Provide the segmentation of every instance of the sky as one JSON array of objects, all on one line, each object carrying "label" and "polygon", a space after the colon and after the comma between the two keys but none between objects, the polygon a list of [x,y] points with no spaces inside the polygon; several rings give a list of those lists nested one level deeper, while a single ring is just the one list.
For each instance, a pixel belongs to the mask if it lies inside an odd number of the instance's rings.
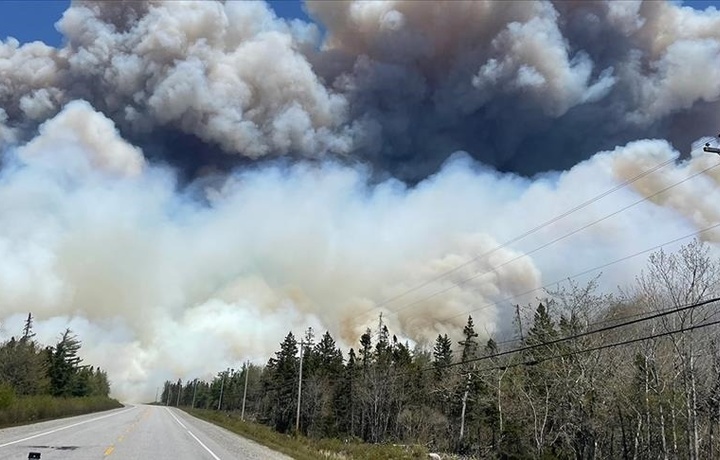
[{"label": "sky", "polygon": [[[63,38],[55,29],[54,25],[71,2],[67,0],[5,0],[0,3],[0,40],[11,36],[23,43],[39,40],[54,46],[59,46]],[[297,18],[307,21],[311,20],[303,9],[302,1],[294,0],[274,0],[269,2],[277,15],[283,18]],[[681,2],[685,5],[691,6],[697,9],[704,9],[710,7],[720,8],[720,0],[693,0]]]},{"label": "sky", "polygon": [[[54,27],[55,22],[59,19],[70,4],[69,0],[6,0],[0,2],[0,39],[4,40],[8,37],[13,37],[24,43],[39,40],[51,45],[56,46],[61,45],[62,37]],[[306,21],[310,20],[303,8],[301,1],[293,0],[276,0],[269,2],[278,16],[284,18],[298,18]]]},{"label": "sky", "polygon": [[[108,369],[117,397],[148,401],[162,381],[208,376],[249,359],[264,364],[290,329],[297,335],[312,325],[320,335],[327,329],[347,351],[380,314],[394,335],[419,343],[430,343],[440,333],[458,336],[469,313],[485,336],[511,334],[516,303],[530,316],[542,289],[573,277],[581,284],[602,268],[601,288],[610,292],[633,281],[651,248],[675,246],[698,234],[720,255],[720,159],[702,151],[702,144],[720,128],[720,10],[703,10],[712,2],[693,2],[694,9],[656,1],[646,3],[537,1],[480,3],[361,2],[159,2],[151,9],[100,4],[0,0],[0,40],[12,35],[27,45],[0,42],[0,342],[20,330],[29,310],[33,313],[39,342],[49,345],[68,326],[84,341],[84,360]],[[318,49],[314,27],[274,18],[302,17],[306,6],[330,39]],[[62,49],[57,22],[74,46]]]}]

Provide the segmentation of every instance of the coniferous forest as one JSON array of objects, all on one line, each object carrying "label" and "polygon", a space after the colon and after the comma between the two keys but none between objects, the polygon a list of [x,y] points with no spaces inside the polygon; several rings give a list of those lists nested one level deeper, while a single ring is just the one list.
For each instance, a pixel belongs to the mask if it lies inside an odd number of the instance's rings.
[{"label": "coniferous forest", "polygon": [[32,328],[33,316],[29,313],[19,339],[14,336],[0,345],[0,426],[9,425],[112,408],[121,406],[118,402],[109,398],[110,384],[106,372],[99,368],[84,364],[79,354],[82,345],[80,340],[70,329],[66,329],[59,337],[57,343],[52,346],[44,346],[37,342]]},{"label": "coniferous forest", "polygon": [[516,318],[513,338],[482,337],[471,315],[456,340],[439,334],[433,344],[411,346],[388,329],[382,318],[362,335],[355,347],[343,352],[327,331],[318,338],[310,328],[301,339],[289,332],[265,366],[242,363],[238,369],[224,369],[210,382],[200,380],[165,382],[161,403],[236,412],[285,434],[295,431],[300,371],[302,367],[299,432],[310,437],[326,437],[377,443],[422,444],[435,451],[452,452],[476,458],[568,458],[585,459],[716,458],[720,453],[720,371],[719,303],[720,263],[701,242],[695,241],[674,252],[659,251],[650,256],[646,267],[630,284],[611,294],[598,292],[597,279],[582,285],[571,280],[546,294]]}]

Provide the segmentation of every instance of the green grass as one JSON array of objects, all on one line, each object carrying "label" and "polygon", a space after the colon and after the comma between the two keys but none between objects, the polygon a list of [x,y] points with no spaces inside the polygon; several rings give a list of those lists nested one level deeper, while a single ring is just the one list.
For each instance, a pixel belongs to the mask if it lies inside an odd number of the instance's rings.
[{"label": "green grass", "polygon": [[246,421],[241,421],[238,415],[225,413],[209,410],[185,409],[190,414],[215,424],[298,460],[332,459],[343,460],[399,460],[424,459],[428,458],[428,450],[420,446],[397,446],[382,444],[370,444],[359,442],[344,442],[338,439],[313,439],[302,436],[294,436],[279,433],[267,426]]},{"label": "green grass", "polygon": [[104,397],[57,398],[48,395],[36,396],[15,397],[3,400],[0,409],[0,428],[77,415],[123,407],[117,400]]}]

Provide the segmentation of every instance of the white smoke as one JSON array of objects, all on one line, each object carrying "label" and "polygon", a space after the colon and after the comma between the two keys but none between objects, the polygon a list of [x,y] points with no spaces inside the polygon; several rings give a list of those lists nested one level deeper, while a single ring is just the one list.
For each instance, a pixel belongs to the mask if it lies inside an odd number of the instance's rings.
[{"label": "white smoke", "polygon": [[[120,137],[112,121],[96,111],[85,101],[72,101],[57,116],[41,125],[39,129],[39,136],[20,149],[20,153],[28,163],[35,161],[60,161],[67,168],[71,158],[83,160],[89,167],[116,174],[132,176],[140,173],[145,163],[144,157],[140,149],[127,143]],[[60,156],[60,158],[37,158],[45,155]],[[70,155],[62,155],[64,151],[69,151]],[[78,156],[77,151],[82,151],[84,155]]]},{"label": "white smoke", "polygon": [[[147,401],[164,379],[204,377],[248,359],[263,363],[288,331],[328,330],[347,348],[382,314],[394,334],[414,342],[428,342],[445,331],[455,337],[470,313],[484,335],[507,333],[514,304],[531,304],[545,285],[716,224],[720,169],[717,156],[677,149],[666,140],[636,140],[587,158],[562,143],[565,138],[611,120],[596,137],[633,125],[661,131],[668,119],[700,129],[718,120],[718,15],[658,2],[537,2],[456,2],[440,5],[418,2],[310,2],[307,9],[327,28],[327,40],[321,44],[316,26],[279,20],[263,2],[75,2],[58,25],[68,42],[60,49],[8,40],[0,43],[0,138],[4,162],[0,180],[0,337],[17,334],[29,310],[36,316],[38,338],[49,345],[69,326],[84,340],[84,358],[109,370],[116,397]],[[171,127],[247,158],[292,154],[315,160],[237,167],[232,173],[183,183],[183,172],[163,165],[176,157],[203,155],[181,144],[155,162],[151,143],[139,142]],[[471,156],[514,158],[515,138],[545,127],[549,119],[565,126],[524,154],[538,164],[559,157],[573,167],[528,178],[498,171]],[[503,243],[642,172],[674,158],[678,161],[512,244]],[[600,283],[605,290],[627,283],[645,262],[639,256],[606,269]],[[411,186],[384,173],[405,154],[408,167],[432,172]],[[538,251],[539,247],[585,226],[589,227]],[[714,244],[720,233],[707,231],[700,237]],[[647,197],[652,197],[608,219],[602,218]],[[457,152],[468,138],[477,152]],[[619,46],[601,50],[599,36]],[[422,153],[407,154],[421,140]],[[656,191],[686,181],[660,195]]]},{"label": "white smoke", "polygon": [[[306,326],[328,330],[350,347],[365,327],[375,325],[380,311],[395,333],[416,341],[430,341],[439,333],[456,333],[471,313],[482,332],[494,334],[506,327],[513,303],[528,303],[542,292],[520,295],[552,281],[635,252],[640,242],[649,247],[688,233],[715,219],[713,212],[693,222],[683,215],[698,215],[695,200],[712,202],[720,175],[708,173],[680,189],[685,198],[662,207],[649,201],[527,258],[522,255],[545,242],[603,216],[669,182],[677,182],[716,158],[699,157],[677,167],[669,166],[606,199],[540,231],[511,248],[501,248],[487,257],[478,257],[512,237],[635,174],[677,155],[666,142],[642,141],[597,156],[563,174],[532,181],[482,168],[462,155],[449,162],[439,173],[411,189],[393,179],[373,185],[366,171],[330,163],[266,168],[235,173],[222,187],[205,191],[209,204],[202,207],[178,192],[171,172],[151,165],[131,175],[108,175],[103,165],[92,161],[104,147],[93,143],[68,148],[89,160],[90,169],[67,168],[68,162],[36,162],[34,157],[56,150],[43,138],[55,132],[45,128],[32,143],[34,155],[18,155],[16,168],[5,168],[0,185],[1,308],[5,319],[4,336],[16,333],[27,310],[35,313],[42,339],[50,343],[67,324],[84,339],[87,360],[109,369],[118,397],[150,398],[157,381],[205,375],[248,358],[264,361],[289,328],[300,334]],[[609,272],[605,285],[623,282],[644,262],[640,258]],[[106,127],[107,119],[88,115],[85,125],[65,124],[67,139],[76,139],[95,124]],[[465,263],[461,270],[391,302],[383,302]],[[73,108],[85,108],[85,104],[73,104],[47,125],[59,124]]]},{"label": "white smoke", "polygon": [[314,37],[316,28],[299,22],[289,24],[277,19],[263,2],[155,2],[144,4],[139,2],[108,6],[98,2],[75,2],[57,24],[68,44],[59,50],[37,43],[21,46],[12,38],[0,46],[0,68],[7,76],[0,85],[0,99],[17,119],[42,121],[75,96],[86,97],[136,131],[147,132],[156,127],[171,124],[206,141],[216,143],[229,152],[240,152],[252,158],[287,151],[315,157],[327,151],[342,153],[349,151],[350,137],[338,127],[346,117],[346,101],[324,87],[299,49]]}]

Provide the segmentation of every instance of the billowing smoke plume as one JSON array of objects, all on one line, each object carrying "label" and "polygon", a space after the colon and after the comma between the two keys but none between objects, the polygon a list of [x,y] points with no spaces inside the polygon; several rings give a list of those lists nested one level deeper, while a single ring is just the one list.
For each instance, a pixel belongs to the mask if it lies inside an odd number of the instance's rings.
[{"label": "billowing smoke plume", "polygon": [[[124,136],[146,147],[149,154],[195,172],[211,164],[227,169],[241,160],[286,155],[313,158],[331,156],[365,160],[403,179],[419,180],[434,172],[451,153],[460,150],[500,170],[528,174],[569,167],[596,152],[641,137],[663,137],[685,151],[693,140],[716,130],[720,105],[720,11],[702,12],[664,2],[548,1],[456,1],[452,7],[415,2],[309,1],[308,12],[326,27],[327,38],[322,44],[317,26],[277,19],[265,3],[257,2],[76,2],[69,8],[57,25],[67,42],[60,50],[37,43],[21,46],[11,39],[0,45],[3,78],[0,87],[2,137],[9,140],[58,112],[69,100],[84,99],[117,123]],[[191,143],[195,151],[181,155],[175,152]]]},{"label": "billowing smoke plume", "polygon": [[[87,360],[108,368],[117,396],[147,400],[161,380],[201,376],[250,358],[263,362],[288,330],[327,329],[349,347],[380,312],[395,334],[415,342],[428,342],[439,333],[456,334],[471,313],[483,334],[500,334],[510,328],[513,304],[533,302],[544,285],[719,223],[720,160],[689,144],[720,129],[720,12],[695,10],[661,2],[456,2],[437,5],[421,2],[308,2],[308,12],[325,27],[280,19],[262,2],[152,2],[74,2],[58,24],[67,42],[59,49],[36,43],[0,42],[0,143],[4,151],[0,182],[0,317],[2,338],[17,333],[28,310],[37,316],[38,337],[49,344],[68,325],[84,340]],[[678,160],[605,198],[509,246],[502,243],[647,170],[673,159]],[[640,256],[606,269],[601,282],[607,288],[626,283],[644,263]],[[705,232],[700,237],[714,244],[720,232]],[[573,232],[541,251],[539,246]]]}]

